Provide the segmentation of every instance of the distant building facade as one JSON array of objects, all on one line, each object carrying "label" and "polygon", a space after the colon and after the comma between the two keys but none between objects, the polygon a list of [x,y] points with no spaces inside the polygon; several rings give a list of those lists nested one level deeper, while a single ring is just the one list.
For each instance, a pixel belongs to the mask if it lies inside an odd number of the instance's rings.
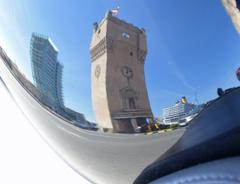
[{"label": "distant building facade", "polygon": [[103,20],[99,24],[95,23],[90,47],[91,63],[92,98],[93,107],[98,125],[107,131],[107,130],[111,130],[115,132],[120,132],[127,133],[134,132],[139,125],[144,124],[151,120],[153,117],[148,97],[148,95],[145,83],[144,70],[145,59],[147,52],[146,35],[144,29],[140,29],[112,15],[112,13],[108,12]]},{"label": "distant building facade", "polygon": [[32,70],[33,74],[33,79],[37,88],[41,92],[42,96],[41,102],[45,104],[51,108],[56,111],[60,111],[60,109],[64,107],[63,99],[62,94],[62,71],[63,67],[58,61],[57,57],[58,55],[58,50],[50,38],[33,32],[31,40],[30,53]]},{"label": "distant building facade", "polygon": [[230,16],[235,27],[239,34],[240,32],[240,0],[222,0],[222,2],[229,15]]},{"label": "distant building facade", "polygon": [[83,114],[73,110],[69,108],[65,107],[64,109],[64,113],[65,111],[66,115],[65,114],[66,118],[74,122],[72,123],[78,126],[87,126],[85,127],[89,126],[88,120],[87,122]]},{"label": "distant building facade", "polygon": [[181,100],[174,105],[163,109],[163,123],[166,124],[177,124],[180,119],[189,115],[190,115],[190,112],[194,110],[197,106],[193,104],[186,102],[187,103],[183,103]]}]

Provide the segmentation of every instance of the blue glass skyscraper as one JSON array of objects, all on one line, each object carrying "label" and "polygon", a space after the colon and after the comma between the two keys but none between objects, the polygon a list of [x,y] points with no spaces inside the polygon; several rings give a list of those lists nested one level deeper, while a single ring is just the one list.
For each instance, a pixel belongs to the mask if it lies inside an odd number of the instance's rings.
[{"label": "blue glass skyscraper", "polygon": [[62,91],[62,74],[63,66],[59,63],[57,58],[58,54],[58,49],[54,44],[49,37],[35,33],[33,33],[31,39],[30,52],[32,71],[34,83],[41,93],[42,95],[41,101],[48,106],[54,110],[57,111],[64,107]]}]

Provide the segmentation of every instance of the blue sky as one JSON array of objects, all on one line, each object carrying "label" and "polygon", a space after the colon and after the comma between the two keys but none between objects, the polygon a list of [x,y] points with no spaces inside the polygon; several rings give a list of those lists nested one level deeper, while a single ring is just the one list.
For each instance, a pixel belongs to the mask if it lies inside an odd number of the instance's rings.
[{"label": "blue sky", "polygon": [[155,116],[161,115],[162,108],[173,104],[182,96],[186,96],[190,101],[195,103],[196,94],[200,103],[201,103],[216,97],[216,88],[221,87],[225,88],[238,85],[235,75],[235,70],[239,66],[240,56],[240,39],[238,34],[235,30],[228,15],[219,0],[144,0],[90,0],[86,1],[72,0],[67,1],[47,0],[23,0],[19,1],[9,0],[0,0],[0,43],[29,79],[32,77],[29,56],[29,49],[30,39],[32,32],[37,32],[49,36],[57,46],[59,50],[59,60],[64,66],[63,82],[65,102],[65,105],[81,112],[85,114],[88,119],[94,120],[94,114],[92,110],[91,95],[90,67],[91,65],[89,51],[89,46],[92,34],[92,26],[93,22],[101,20],[107,10],[120,6],[120,11],[119,18],[123,19],[139,27],[144,27],[147,33],[148,53],[145,66],[145,74],[149,97],[153,112]]}]

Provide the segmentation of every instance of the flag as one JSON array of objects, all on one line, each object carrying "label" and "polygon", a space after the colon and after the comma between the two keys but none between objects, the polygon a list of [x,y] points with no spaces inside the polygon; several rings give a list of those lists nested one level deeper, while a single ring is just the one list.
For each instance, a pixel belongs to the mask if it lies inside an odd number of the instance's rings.
[{"label": "flag", "polygon": [[185,104],[187,103],[187,101],[186,97],[182,97],[181,100],[182,103]]},{"label": "flag", "polygon": [[118,6],[117,8],[112,9],[111,11],[112,15],[117,16],[118,15],[120,10]]}]

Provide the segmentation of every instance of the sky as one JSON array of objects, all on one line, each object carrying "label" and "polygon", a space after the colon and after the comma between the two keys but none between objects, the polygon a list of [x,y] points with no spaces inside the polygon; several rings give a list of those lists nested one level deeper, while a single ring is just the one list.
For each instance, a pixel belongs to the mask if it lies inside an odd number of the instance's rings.
[{"label": "sky", "polygon": [[58,60],[63,66],[63,89],[65,105],[84,114],[88,120],[94,121],[95,117],[92,109],[90,72],[91,64],[89,50],[93,27],[93,23],[102,19],[107,11],[118,6],[120,10],[119,18],[146,30],[148,50],[145,65],[145,75],[149,98],[153,113],[157,117],[162,115],[162,108],[172,105],[182,96],[186,96],[191,103],[203,103],[216,97],[216,91],[217,87],[227,88],[239,85],[235,75],[235,70],[239,67],[240,55],[240,38],[233,26],[230,18],[219,0],[147,0],[90,0],[86,1],[80,0],[59,1],[55,0],[23,0],[19,1],[9,0],[0,0],[0,44],[27,77],[32,81],[32,76],[29,51],[31,34],[35,32],[43,34],[51,38],[59,50]]}]

